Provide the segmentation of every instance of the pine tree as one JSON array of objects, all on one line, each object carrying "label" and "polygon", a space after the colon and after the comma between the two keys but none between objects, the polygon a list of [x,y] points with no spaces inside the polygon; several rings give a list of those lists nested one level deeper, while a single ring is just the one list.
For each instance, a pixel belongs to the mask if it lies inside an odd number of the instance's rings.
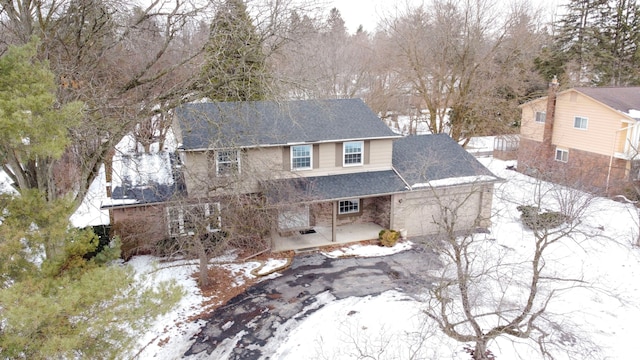
[{"label": "pine tree", "polygon": [[55,198],[57,194],[55,182],[52,175],[55,160],[61,156],[69,143],[68,133],[73,126],[79,123],[82,116],[83,103],[73,102],[61,106],[55,97],[56,87],[54,76],[47,63],[36,59],[37,38],[22,47],[10,47],[6,54],[0,58],[0,159],[3,169],[19,189],[37,189],[46,193],[49,199]]},{"label": "pine tree", "polygon": [[262,50],[261,40],[242,0],[226,0],[218,10],[210,28],[210,36],[205,48],[206,62],[196,86],[201,94],[215,101],[246,101],[263,100],[270,97],[269,85],[271,78],[267,68],[265,55]]},{"label": "pine tree", "polygon": [[170,284],[163,284],[159,289],[144,289],[134,285],[135,279],[132,270],[112,263],[119,255],[118,246],[108,247],[93,257],[87,255],[97,250],[98,240],[91,230],[83,231],[71,228],[68,219],[74,207],[72,196],[50,197],[51,187],[55,186],[51,173],[54,162],[68,146],[68,132],[81,114],[82,103],[72,103],[63,107],[56,102],[54,78],[46,63],[35,59],[36,40],[22,47],[12,47],[0,59],[0,157],[3,167],[18,185],[15,194],[0,194],[0,359],[113,358],[130,349],[137,331],[157,315],[166,311],[175,304],[181,293],[178,288]]},{"label": "pine tree", "polygon": [[564,73],[570,86],[581,85],[591,85],[626,86],[640,83],[640,58],[637,54],[640,41],[640,7],[635,0],[571,0],[567,5],[567,12],[561,19],[557,34],[552,45],[542,52],[536,61],[538,71],[546,75],[552,74],[561,77]]},{"label": "pine tree", "polygon": [[635,0],[616,0],[608,6],[602,8],[598,21],[594,24],[595,28],[594,32],[597,52],[595,57],[594,66],[597,76],[596,81],[598,85],[620,86],[640,84],[640,60],[637,55],[640,41],[640,7]]}]

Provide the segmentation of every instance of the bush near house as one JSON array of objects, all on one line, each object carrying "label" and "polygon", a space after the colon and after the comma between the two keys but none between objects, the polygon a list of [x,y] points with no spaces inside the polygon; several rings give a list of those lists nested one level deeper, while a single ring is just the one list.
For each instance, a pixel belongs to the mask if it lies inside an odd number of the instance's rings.
[{"label": "bush near house", "polygon": [[393,247],[397,242],[400,236],[400,234],[397,230],[384,229],[379,232],[379,240],[381,244],[382,245],[386,247]]}]

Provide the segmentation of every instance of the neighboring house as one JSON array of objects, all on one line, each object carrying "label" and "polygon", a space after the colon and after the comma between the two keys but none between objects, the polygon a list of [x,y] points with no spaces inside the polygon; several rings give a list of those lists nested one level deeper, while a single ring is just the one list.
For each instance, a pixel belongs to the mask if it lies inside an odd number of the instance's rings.
[{"label": "neighboring house", "polygon": [[579,87],[557,92],[558,84],[555,80],[550,84],[548,96],[531,101],[521,105],[522,115],[518,162],[519,170],[533,175],[537,174],[572,185],[583,187],[589,190],[611,192],[620,191],[631,181],[637,181],[639,166],[638,146],[640,137],[640,130],[638,120],[640,116],[640,87],[611,87],[595,88]]},{"label": "neighboring house", "polygon": [[[401,230],[405,236],[431,235],[443,231],[433,223],[444,215],[451,221],[455,215],[458,232],[489,226],[493,186],[498,179],[447,135],[427,135],[402,137],[394,133],[359,99],[270,102],[189,103],[176,108],[174,130],[178,142],[177,163],[161,169],[170,169],[180,175],[163,176],[164,181],[138,182],[137,190],[114,184],[111,208],[116,228],[118,222],[131,221],[133,216],[144,214],[158,233],[146,232],[143,240],[152,241],[190,234],[190,216],[208,217],[207,231],[227,230],[232,222],[245,221],[250,229],[256,219],[238,218],[232,204],[258,202],[271,220],[267,235],[274,250],[305,248],[333,243],[375,239],[382,228]],[[153,200],[144,194],[157,188],[163,195]],[[123,237],[136,238],[135,226],[129,226]]]}]

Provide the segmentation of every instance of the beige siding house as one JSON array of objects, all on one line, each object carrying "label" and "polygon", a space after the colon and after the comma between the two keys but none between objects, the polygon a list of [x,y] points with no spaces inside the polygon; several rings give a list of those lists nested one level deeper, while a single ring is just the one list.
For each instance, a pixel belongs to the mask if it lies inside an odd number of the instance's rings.
[{"label": "beige siding house", "polygon": [[557,92],[558,83],[551,83],[549,90],[549,95],[521,105],[522,113],[518,166],[521,171],[546,175],[557,180],[596,191],[614,192],[621,191],[629,181],[638,181],[637,151],[640,138],[640,129],[638,123],[640,116],[640,87],[574,88]]},{"label": "beige siding house", "polygon": [[[231,204],[257,202],[271,222],[268,231],[268,242],[273,250],[299,249],[344,242],[376,239],[381,229],[394,229],[409,237],[433,235],[444,230],[436,224],[448,210],[456,209],[458,232],[489,226],[493,186],[498,179],[447,135],[428,135],[405,137],[395,134],[359,99],[274,102],[195,103],[182,105],[175,110],[175,131],[178,147],[170,181],[176,191],[149,201],[137,200],[140,190],[116,188],[111,210],[115,220],[126,221],[134,207],[142,211],[148,209],[158,227],[164,229],[161,235],[146,231],[146,236],[169,238],[190,235],[189,219],[194,216],[213,218],[206,226],[211,231],[226,230],[232,213]],[[135,233],[120,234],[135,239]]]}]

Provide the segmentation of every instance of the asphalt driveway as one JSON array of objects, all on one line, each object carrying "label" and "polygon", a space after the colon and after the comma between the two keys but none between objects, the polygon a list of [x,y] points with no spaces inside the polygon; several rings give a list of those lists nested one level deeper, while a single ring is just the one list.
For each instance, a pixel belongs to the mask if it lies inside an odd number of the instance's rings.
[{"label": "asphalt driveway", "polygon": [[439,269],[440,264],[435,253],[416,245],[413,249],[382,257],[330,259],[318,253],[296,256],[290,268],[284,271],[280,277],[260,282],[215,311],[197,336],[194,343],[185,355],[200,355],[197,357],[221,356],[215,349],[224,341],[236,341],[231,354],[227,353],[224,357],[230,359],[258,359],[262,354],[262,350],[279,327],[291,318],[302,319],[321,308],[322,304],[316,304],[316,295],[329,291],[337,300],[354,296],[359,297],[378,294],[393,289],[401,291],[411,296],[421,294],[430,286],[434,279],[428,275],[429,270]]}]

